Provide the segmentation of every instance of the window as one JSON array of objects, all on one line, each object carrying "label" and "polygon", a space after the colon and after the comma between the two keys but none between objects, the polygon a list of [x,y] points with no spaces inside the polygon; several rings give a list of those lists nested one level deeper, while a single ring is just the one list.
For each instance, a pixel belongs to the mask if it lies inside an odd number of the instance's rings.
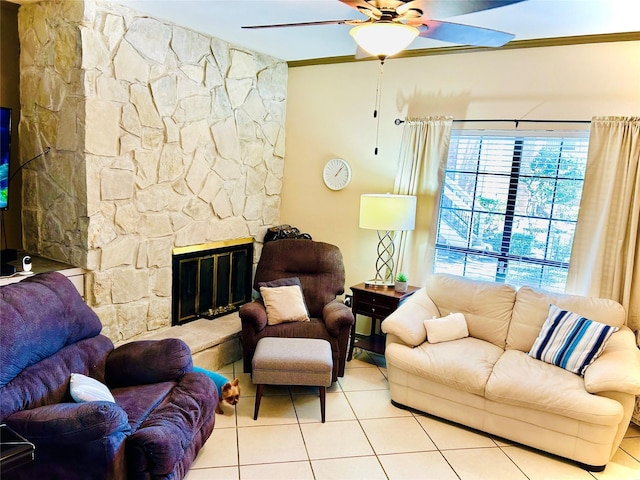
[{"label": "window", "polygon": [[434,264],[434,272],[447,272],[471,278],[507,283],[518,286],[527,285],[560,292],[564,290],[582,190],[588,145],[588,132],[535,132],[531,134],[520,132],[498,133],[458,131],[452,134],[441,199]]}]

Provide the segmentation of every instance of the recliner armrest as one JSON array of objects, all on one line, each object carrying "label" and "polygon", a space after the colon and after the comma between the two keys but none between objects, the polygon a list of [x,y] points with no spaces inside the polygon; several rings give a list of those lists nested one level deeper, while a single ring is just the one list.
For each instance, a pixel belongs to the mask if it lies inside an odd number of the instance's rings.
[{"label": "recliner armrest", "polygon": [[350,329],[355,320],[351,309],[338,299],[336,299],[324,306],[322,316],[327,330],[332,336],[337,337],[339,334],[340,330],[346,327]]},{"label": "recliner armrest", "polygon": [[242,306],[239,311],[239,316],[243,324],[247,324],[253,327],[254,331],[257,333],[263,330],[267,324],[267,315],[265,305],[259,301],[253,301]]},{"label": "recliner armrest", "polygon": [[610,337],[602,354],[586,369],[584,376],[585,388],[590,393],[596,393],[610,391],[627,393],[633,395],[640,395],[640,351],[636,345],[634,334],[628,327],[624,326]]},{"label": "recliner armrest", "polygon": [[107,358],[105,372],[105,381],[109,387],[121,387],[156,383],[168,381],[177,381],[187,372],[191,371],[193,366],[190,349],[184,341],[175,338],[160,340],[147,340],[131,342],[120,346],[111,352]]},{"label": "recliner armrest", "polygon": [[119,406],[111,402],[102,401],[98,402],[53,404],[16,412],[5,420],[8,425],[34,443],[71,444],[83,444],[109,436],[115,433],[120,433],[124,436],[130,433],[127,413]]}]

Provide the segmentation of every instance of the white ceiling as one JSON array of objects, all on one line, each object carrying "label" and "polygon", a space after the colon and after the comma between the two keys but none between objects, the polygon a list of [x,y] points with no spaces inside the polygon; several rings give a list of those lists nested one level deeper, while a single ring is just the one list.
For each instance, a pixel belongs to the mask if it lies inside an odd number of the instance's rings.
[{"label": "white ceiling", "polygon": [[[241,29],[242,25],[255,25],[326,20],[365,19],[364,15],[336,0],[113,0],[135,10],[224,40],[243,47],[289,61],[295,61],[354,55],[355,44],[349,33],[350,25],[328,25],[251,30]],[[640,32],[640,0],[528,0],[523,2],[491,10],[447,18],[436,19],[506,31],[515,34],[515,41],[547,38],[630,32]],[[453,44],[418,37],[408,49],[442,48]]]}]

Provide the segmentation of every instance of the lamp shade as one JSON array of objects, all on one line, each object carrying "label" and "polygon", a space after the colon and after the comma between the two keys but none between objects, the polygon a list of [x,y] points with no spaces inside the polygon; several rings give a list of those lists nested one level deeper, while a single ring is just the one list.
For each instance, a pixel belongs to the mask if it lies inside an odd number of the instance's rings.
[{"label": "lamp shade", "polygon": [[355,40],[359,46],[371,54],[378,57],[384,58],[396,54],[405,48],[418,36],[419,32],[417,28],[402,23],[383,21],[378,21],[373,23],[367,23],[356,26],[350,30],[350,34]]},{"label": "lamp shade", "polygon": [[359,224],[360,228],[380,230],[383,231],[394,231],[413,230],[415,227],[416,203],[416,197],[407,195],[375,194],[362,194],[360,202],[360,211]]}]

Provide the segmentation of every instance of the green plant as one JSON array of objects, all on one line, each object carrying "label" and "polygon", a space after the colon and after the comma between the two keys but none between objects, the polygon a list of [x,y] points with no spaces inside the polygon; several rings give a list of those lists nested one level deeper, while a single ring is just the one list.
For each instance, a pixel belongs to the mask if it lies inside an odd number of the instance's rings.
[{"label": "green plant", "polygon": [[401,282],[407,282],[407,275],[401,272],[399,273],[398,273],[396,277],[396,281]]}]

